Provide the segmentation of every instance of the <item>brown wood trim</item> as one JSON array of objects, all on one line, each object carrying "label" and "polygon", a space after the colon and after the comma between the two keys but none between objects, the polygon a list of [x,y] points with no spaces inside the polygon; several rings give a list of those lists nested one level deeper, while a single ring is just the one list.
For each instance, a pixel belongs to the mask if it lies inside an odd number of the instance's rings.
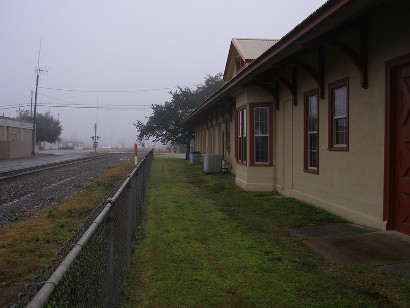
[{"label": "brown wood trim", "polygon": [[[347,55],[348,55],[355,65],[360,73],[361,79],[361,87],[365,89],[369,88],[368,87],[367,80],[367,61],[364,59],[367,59],[367,55],[363,55],[359,53],[358,53],[350,46],[338,40],[333,38],[334,39],[329,39],[326,43],[330,45],[331,46],[335,47],[342,51]],[[361,45],[365,45],[362,42]],[[361,41],[363,40],[361,37]]]},{"label": "brown wood trim", "polygon": [[273,93],[274,103],[276,107],[276,110],[280,111],[280,107],[279,90],[279,84],[278,82],[274,82],[273,85]]},{"label": "brown wood trim", "polygon": [[234,155],[235,153],[235,161],[238,163],[238,131],[238,109],[236,109],[235,112],[235,124],[234,122],[235,130],[235,134],[234,138],[235,142],[234,144],[235,148]]},{"label": "brown wood trim", "polygon": [[228,73],[226,69],[228,68],[230,62],[232,57],[233,57],[233,53],[234,51],[232,50],[236,49],[233,44],[231,39],[231,41],[230,46],[227,59],[225,66],[225,70],[223,76],[223,80],[226,81],[227,79],[227,73]]},{"label": "brown wood trim", "polygon": [[303,170],[305,173],[315,174],[317,174],[315,175],[319,174],[319,170],[317,169],[311,169],[308,168]]},{"label": "brown wood trim", "polygon": [[281,83],[291,92],[293,105],[297,106],[297,70],[294,66],[292,70],[291,80],[289,80],[280,75],[280,74],[279,70],[275,69],[274,69],[272,75],[271,73],[271,78],[276,81],[278,81]]},{"label": "brown wood trim", "polygon": [[349,150],[348,146],[344,147],[328,147],[328,151],[341,152],[348,152]]},{"label": "brown wood trim", "polygon": [[[244,105],[236,108],[235,113],[235,159],[237,164],[245,165],[246,166],[249,159],[247,153],[242,152],[242,156],[243,158],[245,154],[246,156],[246,160],[241,160],[243,161],[238,160],[238,112],[243,111],[241,110],[246,110],[246,128],[248,128],[248,124],[249,114],[248,109],[246,104]],[[248,151],[249,145],[249,140],[248,132],[246,132],[247,144],[246,148],[246,152]]]},{"label": "brown wood trim", "polygon": [[324,57],[325,51],[324,53],[324,48],[320,46],[318,50],[318,63],[319,83],[319,93],[320,99],[325,99],[325,93],[324,78],[325,80],[324,73]]},{"label": "brown wood trim", "polygon": [[307,72],[316,82],[320,90],[319,91],[318,97],[319,97],[324,100],[324,66],[323,62],[324,62],[323,48],[319,48],[318,57],[318,69],[316,70],[315,68],[308,64],[302,61],[297,59],[293,60],[290,64],[298,67],[301,68]]},{"label": "brown wood trim", "polygon": [[245,78],[263,65],[300,38],[301,37],[345,6],[349,4],[353,0],[340,0],[338,1],[329,1],[320,8],[278,41],[275,45],[273,45],[269,51],[270,52],[266,52],[253,62],[252,62],[247,70],[242,72],[243,74],[236,79],[234,83],[228,86],[232,86]]},{"label": "brown wood trim", "polygon": [[[366,15],[365,15],[353,21],[335,29],[305,44],[305,46],[312,48],[325,45],[333,47],[338,49],[345,53],[352,61],[360,73],[361,88],[368,89],[368,23]],[[347,30],[354,28],[354,27],[359,28],[359,45],[357,49],[336,38],[340,34]],[[321,98],[324,98],[321,92]]]},{"label": "brown wood trim", "polygon": [[[319,88],[317,88],[312,90],[304,92],[304,172],[309,173],[315,174],[319,174],[319,142],[320,130],[319,126],[320,122],[320,115],[319,111],[320,105],[320,99],[319,92],[320,92]],[[317,137],[318,135],[317,146],[318,150],[317,151],[317,167],[316,169],[312,169],[307,166],[307,146],[308,142],[307,138],[308,124],[307,100],[308,97],[313,95],[317,95],[318,97],[318,115],[317,132],[318,130]]]},{"label": "brown wood trim", "polygon": [[250,103],[249,106],[249,142],[248,142],[250,150],[249,161],[249,165],[252,166],[254,165],[254,149],[253,151],[254,145],[254,127],[253,123],[254,113],[254,109],[255,105],[260,105],[257,103]]},{"label": "brown wood trim", "polygon": [[[349,135],[350,131],[349,122],[349,92],[350,94],[349,85],[349,77],[330,83],[328,87],[328,144],[328,151],[349,151]],[[346,146],[334,146],[333,133],[333,99],[332,90],[336,88],[344,86],[347,85],[347,111],[346,109],[347,117],[347,134],[346,138],[347,138]]]},{"label": "brown wood trim", "polygon": [[[258,167],[273,167],[273,107],[272,109],[273,103],[271,102],[260,102],[256,103],[249,103],[249,119],[248,124],[249,122],[249,140],[248,144],[249,144],[250,153],[249,166]],[[254,120],[253,122],[254,114],[254,107],[267,107],[269,114],[269,134],[268,138],[269,146],[269,150],[268,163],[255,163],[254,150]]]},{"label": "brown wood trim", "polygon": [[269,93],[273,98],[274,99],[274,103],[276,110],[279,110],[279,84],[277,80],[273,80],[273,81],[269,83],[259,84],[257,86],[263,89]]},{"label": "brown wood trim", "polygon": [[395,98],[394,94],[395,92],[394,71],[399,68],[410,63],[410,53],[404,55],[385,62],[385,137],[384,160],[384,181],[383,204],[383,220],[387,222],[387,229],[393,229],[393,208],[392,204],[393,200],[394,176],[393,168],[394,164],[393,146],[395,142],[394,135],[394,121],[395,109],[394,102]]}]

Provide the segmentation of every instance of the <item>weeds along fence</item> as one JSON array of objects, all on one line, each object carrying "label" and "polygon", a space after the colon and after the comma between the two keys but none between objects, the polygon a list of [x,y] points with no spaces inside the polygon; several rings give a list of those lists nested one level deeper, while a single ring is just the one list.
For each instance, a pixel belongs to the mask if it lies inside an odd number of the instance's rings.
[{"label": "weeds along fence", "polygon": [[99,212],[84,232],[71,243],[69,252],[62,260],[43,280],[36,283],[34,289],[41,287],[35,296],[30,300],[33,287],[24,295],[20,297],[20,306],[35,307],[108,307],[118,306],[122,287],[127,273],[130,269],[131,263],[131,244],[141,220],[141,212],[146,190],[147,182],[154,153],[150,150],[127,177],[122,184],[100,208]]}]

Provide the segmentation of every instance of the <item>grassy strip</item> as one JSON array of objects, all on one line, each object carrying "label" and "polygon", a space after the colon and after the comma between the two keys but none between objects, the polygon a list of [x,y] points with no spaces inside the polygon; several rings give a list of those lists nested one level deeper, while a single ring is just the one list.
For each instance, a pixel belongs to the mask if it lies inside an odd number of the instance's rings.
[{"label": "grassy strip", "polygon": [[288,229],[301,226],[343,221],[337,217],[292,199],[284,198],[276,193],[247,193],[234,185],[233,177],[229,175],[204,175],[200,166],[191,166],[182,160],[158,158],[153,163],[147,201],[147,211],[143,230],[134,245],[133,268],[128,278],[123,294],[123,307],[152,306],[224,306],[327,307],[372,307],[383,306],[406,307],[410,301],[410,281],[400,277],[376,273],[370,265],[351,265],[335,264],[322,259],[303,244],[300,239],[288,236]]},{"label": "grassy strip", "polygon": [[17,292],[22,292],[21,282],[25,282],[39,271],[44,266],[50,264],[64,241],[69,239],[94,208],[101,203],[124,176],[129,173],[133,166],[129,160],[124,162],[110,169],[103,175],[95,180],[91,186],[87,187],[85,191],[65,200],[57,206],[44,209],[38,213],[36,217],[10,224],[0,228],[0,293],[4,293],[0,297],[0,306],[6,305],[17,300],[16,296]]}]

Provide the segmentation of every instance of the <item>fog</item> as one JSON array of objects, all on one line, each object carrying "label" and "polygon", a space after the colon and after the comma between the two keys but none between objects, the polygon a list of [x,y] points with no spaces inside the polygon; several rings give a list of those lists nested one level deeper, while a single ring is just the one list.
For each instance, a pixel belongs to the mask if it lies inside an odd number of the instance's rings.
[{"label": "fog", "polygon": [[61,122],[63,128],[62,139],[90,143],[94,130],[94,123],[98,124],[99,146],[130,146],[135,142],[136,131],[132,123],[139,120],[144,122],[151,113],[150,105],[163,103],[171,98],[169,91],[174,91],[178,85],[193,87],[203,82],[205,76],[224,71],[231,38],[280,38],[293,28],[326,1],[322,0],[256,0],[251,2],[240,0],[210,0],[206,1],[184,0],[165,1],[151,0],[81,0],[60,1],[52,0],[0,0],[0,36],[1,40],[0,57],[0,115],[15,117],[18,109],[30,109],[31,91],[35,89],[35,74],[41,41],[40,68],[45,71],[40,75],[37,111],[41,113],[48,111]]}]

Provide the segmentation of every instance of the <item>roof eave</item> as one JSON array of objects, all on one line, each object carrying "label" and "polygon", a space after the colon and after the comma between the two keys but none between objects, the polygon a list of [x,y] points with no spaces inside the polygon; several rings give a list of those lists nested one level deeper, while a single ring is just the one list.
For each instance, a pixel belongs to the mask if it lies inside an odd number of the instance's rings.
[{"label": "roof eave", "polygon": [[289,32],[270,48],[254,61],[241,71],[231,80],[208,98],[183,121],[183,124],[187,124],[195,118],[206,106],[212,102],[223,97],[229,89],[239,84],[244,79],[253,73],[262,66],[276,56],[286,48],[333,14],[353,0],[329,0],[318,9]]},{"label": "roof eave", "polygon": [[229,64],[231,60],[233,52],[233,48],[235,48],[232,42],[233,41],[231,41],[229,50],[227,59],[224,72],[223,79],[225,81],[227,80],[228,70]]}]

